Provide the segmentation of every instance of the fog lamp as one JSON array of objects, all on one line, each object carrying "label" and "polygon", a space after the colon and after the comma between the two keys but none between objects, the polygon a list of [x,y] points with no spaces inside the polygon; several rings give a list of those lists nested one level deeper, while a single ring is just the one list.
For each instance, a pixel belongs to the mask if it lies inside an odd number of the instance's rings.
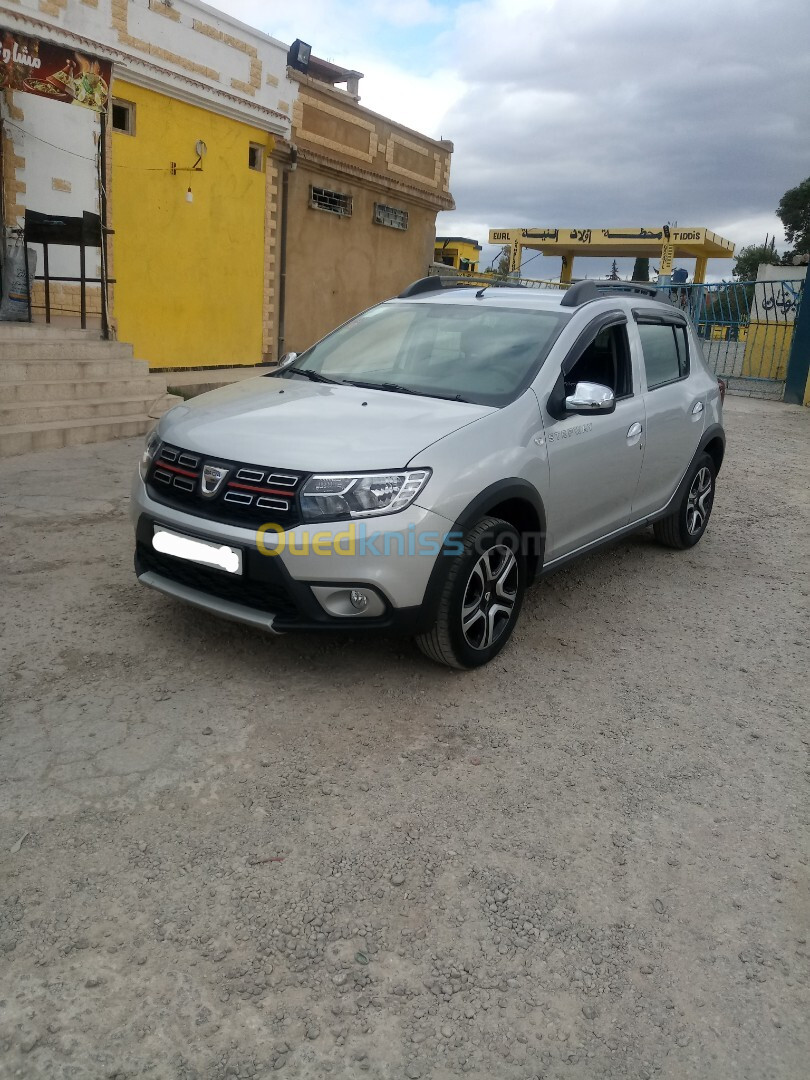
[{"label": "fog lamp", "polygon": [[368,604],[368,598],[367,594],[359,590],[352,590],[350,596],[350,601],[352,605],[356,610],[361,611],[365,609]]}]

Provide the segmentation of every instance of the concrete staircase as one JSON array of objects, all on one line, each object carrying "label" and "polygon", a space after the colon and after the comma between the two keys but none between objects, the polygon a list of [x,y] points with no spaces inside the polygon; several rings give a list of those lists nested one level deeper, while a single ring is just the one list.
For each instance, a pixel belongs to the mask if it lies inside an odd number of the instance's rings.
[{"label": "concrete staircase", "polygon": [[142,435],[165,410],[183,399],[165,393],[165,381],[157,385],[145,361],[135,360],[131,344],[100,340],[96,332],[37,325],[38,324],[0,324],[0,458],[30,451],[106,441],[113,438]]}]

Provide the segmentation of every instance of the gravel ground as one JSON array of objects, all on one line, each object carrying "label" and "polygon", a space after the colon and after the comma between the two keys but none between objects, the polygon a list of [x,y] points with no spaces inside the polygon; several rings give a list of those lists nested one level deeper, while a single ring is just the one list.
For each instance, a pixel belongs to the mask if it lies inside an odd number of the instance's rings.
[{"label": "gravel ground", "polygon": [[217,1079],[226,1077],[529,1078],[805,1078],[809,1046],[807,626],[810,411],[736,398],[727,409],[729,449],[709,532],[691,553],[664,551],[645,533],[556,575],[530,593],[514,642],[488,669],[463,675],[432,666],[407,642],[373,638],[267,637],[207,617],[135,584],[126,493],[140,443],[126,441],[0,462],[4,633],[0,811],[0,1075],[12,1077]]}]

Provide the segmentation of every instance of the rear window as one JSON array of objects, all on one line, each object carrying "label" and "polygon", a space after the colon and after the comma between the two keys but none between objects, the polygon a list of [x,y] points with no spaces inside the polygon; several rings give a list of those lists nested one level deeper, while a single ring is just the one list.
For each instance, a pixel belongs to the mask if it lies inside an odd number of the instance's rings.
[{"label": "rear window", "polygon": [[639,323],[638,329],[641,340],[648,389],[652,389],[677,380],[689,374],[689,367],[686,328],[682,326]]}]

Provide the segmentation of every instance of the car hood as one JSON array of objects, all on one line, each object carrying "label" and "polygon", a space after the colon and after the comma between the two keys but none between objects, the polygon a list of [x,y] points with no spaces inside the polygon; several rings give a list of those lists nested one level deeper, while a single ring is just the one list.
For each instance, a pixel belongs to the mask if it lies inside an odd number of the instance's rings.
[{"label": "car hood", "polygon": [[193,398],[166,413],[159,426],[160,437],[185,449],[211,456],[306,472],[403,468],[415,455],[439,439],[493,411],[487,406],[403,394],[264,376],[233,384]]}]

